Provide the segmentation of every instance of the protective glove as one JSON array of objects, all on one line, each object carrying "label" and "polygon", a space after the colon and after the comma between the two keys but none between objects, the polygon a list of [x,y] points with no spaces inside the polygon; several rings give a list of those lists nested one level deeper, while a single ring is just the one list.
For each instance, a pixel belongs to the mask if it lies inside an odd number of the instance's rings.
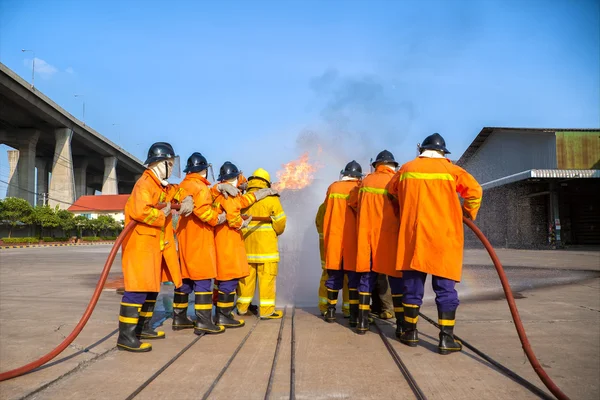
[{"label": "protective glove", "polygon": [[277,195],[278,193],[275,189],[269,188],[263,188],[265,189],[260,189],[254,192],[257,201],[259,201],[265,198],[265,197],[273,195]]},{"label": "protective glove", "polygon": [[161,209],[166,218],[171,212],[171,203],[169,202],[167,202],[164,208]]},{"label": "protective glove", "polygon": [[181,202],[180,207],[179,214],[184,216],[186,217],[190,215],[193,212],[194,204],[192,196],[186,196]]},{"label": "protective glove", "polygon": [[241,230],[247,228],[252,219],[252,216],[248,216],[247,219],[244,219],[242,224],[240,228],[237,230]]},{"label": "protective glove", "polygon": [[217,225],[220,225],[226,222],[226,213],[224,212],[220,214],[219,213],[218,218]]},{"label": "protective glove", "polygon": [[229,196],[236,197],[239,193],[240,195],[240,190],[228,183],[219,183],[221,184],[217,184],[217,189],[223,196],[226,200]]},{"label": "protective glove", "polygon": [[248,187],[248,182],[245,182],[241,184],[238,187],[238,189],[242,191],[246,191]]}]

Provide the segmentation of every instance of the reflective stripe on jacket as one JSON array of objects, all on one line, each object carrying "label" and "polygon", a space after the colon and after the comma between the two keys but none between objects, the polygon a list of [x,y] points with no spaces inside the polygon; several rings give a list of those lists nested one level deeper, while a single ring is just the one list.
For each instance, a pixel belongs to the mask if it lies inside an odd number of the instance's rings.
[{"label": "reflective stripe on jacket", "polygon": [[397,198],[400,210],[400,225],[396,268],[404,270],[416,270],[457,281],[461,280],[464,242],[461,205],[457,193],[464,199],[464,212],[474,220],[481,203],[482,193],[481,187],[471,175],[461,168],[453,164],[447,159],[420,157],[403,165],[390,183],[389,191]]},{"label": "reflective stripe on jacket", "polygon": [[139,222],[131,233],[124,239],[122,247],[122,267],[124,278],[125,290],[136,292],[159,292],[161,281],[172,281],[176,287],[181,286],[182,281],[175,241],[171,214],[165,217],[164,212],[154,207],[159,203],[176,201],[180,202],[186,195],[184,190],[175,185],[163,186],[153,172],[147,169],[136,183],[130,196],[125,206],[125,225],[134,220]]}]

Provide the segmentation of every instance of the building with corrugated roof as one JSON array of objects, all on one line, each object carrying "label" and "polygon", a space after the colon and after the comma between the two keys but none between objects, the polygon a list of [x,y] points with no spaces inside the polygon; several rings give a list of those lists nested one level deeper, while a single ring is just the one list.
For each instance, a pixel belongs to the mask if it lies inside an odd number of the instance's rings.
[{"label": "building with corrugated roof", "polygon": [[600,245],[600,129],[547,129],[484,127],[457,162],[480,182],[484,190],[482,206],[476,222],[494,246],[521,248],[540,248],[549,246],[578,245]]},{"label": "building with corrugated roof", "polygon": [[130,195],[127,194],[123,195],[98,195],[82,196],[72,205],[67,210],[76,215],[83,215],[90,219],[94,219],[101,215],[108,215],[113,217],[117,221],[124,221],[124,211],[125,205]]}]

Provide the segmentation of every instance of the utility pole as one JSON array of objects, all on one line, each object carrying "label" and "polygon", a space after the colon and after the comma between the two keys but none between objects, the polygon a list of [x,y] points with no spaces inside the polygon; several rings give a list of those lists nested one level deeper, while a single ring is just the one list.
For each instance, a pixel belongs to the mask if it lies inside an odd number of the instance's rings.
[{"label": "utility pole", "polygon": [[32,65],[32,79],[31,84],[32,90],[34,87],[34,82],[35,64],[35,53],[33,50],[23,49],[22,48],[22,52],[30,52],[33,54]]}]

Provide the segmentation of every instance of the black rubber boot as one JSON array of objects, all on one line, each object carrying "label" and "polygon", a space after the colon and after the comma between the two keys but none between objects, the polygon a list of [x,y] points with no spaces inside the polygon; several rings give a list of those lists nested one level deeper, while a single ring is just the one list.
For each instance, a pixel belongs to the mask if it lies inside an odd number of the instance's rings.
[{"label": "black rubber boot", "polygon": [[399,339],[402,343],[407,345],[411,347],[416,347],[419,341],[418,336],[417,324],[420,307],[421,306],[411,305],[403,303],[402,305],[404,310],[404,317],[402,325],[402,332]]},{"label": "black rubber boot", "polygon": [[218,300],[216,310],[216,319],[215,324],[227,328],[237,328],[241,327],[245,325],[245,321],[241,319],[236,321],[233,317],[232,312],[234,306],[235,292],[232,292],[227,294],[220,291],[218,293]]},{"label": "black rubber boot", "polygon": [[175,291],[174,293],[173,306],[173,310],[172,329],[176,331],[178,330],[189,329],[194,328],[194,322],[187,317],[188,301],[189,297],[186,293]]},{"label": "black rubber boot", "polygon": [[119,321],[119,334],[117,342],[117,349],[133,352],[147,352],[152,350],[151,344],[140,342],[135,332],[139,321],[139,316],[138,309],[142,305],[134,304],[121,303]]},{"label": "black rubber boot", "polygon": [[371,294],[367,292],[359,292],[358,319],[357,323],[356,332],[361,335],[366,333],[369,329],[369,325],[370,321],[369,318],[370,308]]},{"label": "black rubber boot", "polygon": [[339,290],[334,290],[327,288],[327,310],[325,314],[324,318],[326,322],[331,323],[335,322],[336,318],[335,313],[336,315],[336,308]]},{"label": "black rubber boot", "polygon": [[359,305],[359,298],[358,289],[349,289],[349,309],[350,313],[349,326],[352,327],[356,327],[358,323]]},{"label": "black rubber boot", "polygon": [[402,304],[403,294],[393,294],[392,297],[394,311],[396,319],[396,329],[395,334],[397,338],[401,337],[403,330],[402,325],[403,327],[404,315],[404,309]]},{"label": "black rubber boot", "polygon": [[442,312],[438,311],[438,324],[440,325],[440,329],[438,351],[440,354],[445,355],[463,350],[461,342],[455,339],[453,333],[455,322],[455,317],[456,311]]},{"label": "black rubber boot", "polygon": [[212,292],[195,292],[195,313],[197,318],[194,324],[194,331],[197,335],[208,334],[217,334],[225,331],[225,327],[215,325],[212,320]]},{"label": "black rubber boot", "polygon": [[166,337],[164,331],[156,331],[152,329],[151,322],[153,314],[154,309],[156,304],[156,299],[151,299],[144,302],[139,313],[139,318],[138,323],[136,327],[136,336],[140,339],[163,339]]}]

